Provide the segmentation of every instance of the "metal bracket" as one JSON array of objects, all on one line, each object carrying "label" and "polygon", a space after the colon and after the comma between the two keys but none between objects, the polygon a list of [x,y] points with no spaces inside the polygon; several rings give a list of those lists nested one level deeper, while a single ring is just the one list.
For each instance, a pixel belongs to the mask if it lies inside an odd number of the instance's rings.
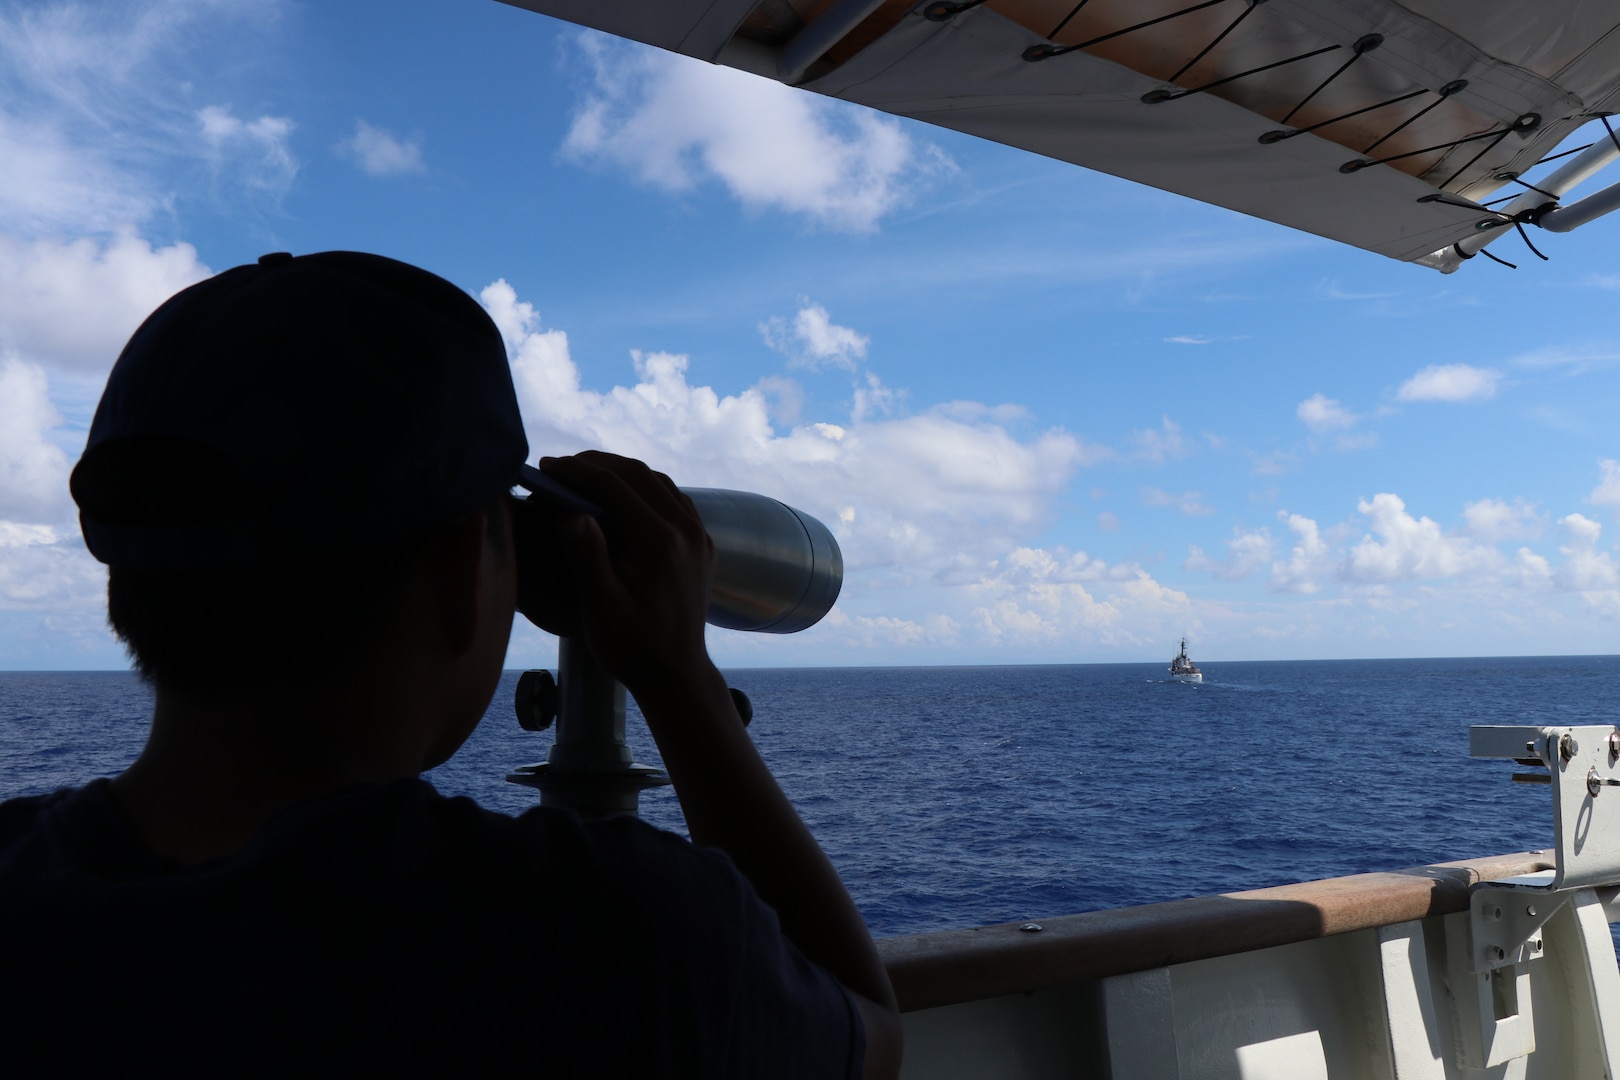
[{"label": "metal bracket", "polygon": [[[1535,1040],[1529,964],[1545,954],[1544,927],[1578,889],[1620,882],[1620,793],[1606,790],[1620,785],[1620,727],[1595,725],[1576,727],[1474,726],[1470,730],[1471,757],[1509,759],[1537,771],[1514,775],[1514,780],[1547,783],[1552,789],[1555,832],[1554,869],[1496,882],[1482,882],[1471,889],[1465,956],[1461,941],[1450,941],[1453,991],[1457,994],[1463,1064],[1472,1069],[1489,1069],[1534,1052]],[[1473,1009],[1465,1008],[1461,982],[1472,978],[1476,991]]]},{"label": "metal bracket", "polygon": [[1620,765],[1620,728],[1610,725],[1571,727],[1475,726],[1470,729],[1470,753],[1474,758],[1506,758],[1536,768],[1546,767],[1547,773],[1532,772],[1526,778],[1547,776],[1553,789],[1556,871],[1550,886],[1554,891],[1620,883],[1620,789]]},{"label": "metal bracket", "polygon": [[[1536,1046],[1530,963],[1545,954],[1543,929],[1547,921],[1567,901],[1569,894],[1548,891],[1552,870],[1505,883],[1480,883],[1470,893],[1470,912],[1465,922],[1460,914],[1449,919],[1447,929],[1449,981],[1456,1006],[1460,1062],[1466,1069],[1487,1070],[1534,1053]],[[1471,996],[1465,988],[1471,981],[1475,990]]]},{"label": "metal bracket", "polygon": [[[1471,961],[1470,970],[1475,973],[1485,973],[1540,958],[1544,952],[1542,927],[1568,899],[1569,893],[1552,892],[1545,886],[1517,879],[1510,883],[1482,883],[1470,892]],[[1553,872],[1545,871],[1549,882]]]}]

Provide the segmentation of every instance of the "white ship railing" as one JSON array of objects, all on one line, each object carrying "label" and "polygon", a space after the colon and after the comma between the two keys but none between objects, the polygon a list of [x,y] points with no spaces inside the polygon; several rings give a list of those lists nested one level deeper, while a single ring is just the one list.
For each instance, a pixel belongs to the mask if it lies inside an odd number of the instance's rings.
[{"label": "white ship railing", "polygon": [[[1410,921],[1469,912],[1469,890],[1479,883],[1551,869],[1551,852],[1529,852],[1312,881],[1261,889],[980,927],[881,939],[878,945],[904,1012],[1047,988],[1279,946]],[[1605,900],[1620,908],[1620,887],[1606,890]]]},{"label": "white ship railing", "polygon": [[1035,1078],[1084,1076],[1115,1080],[1542,1080],[1620,1076],[1620,972],[1609,927],[1620,909],[1620,734],[1620,732],[1618,728],[1475,727],[1471,740],[1474,757],[1509,758],[1530,769],[1513,777],[1550,786],[1555,812],[1555,845],[1549,849],[977,928],[885,939],[878,944],[906,1019],[906,1076],[943,1080],[955,1077]]}]

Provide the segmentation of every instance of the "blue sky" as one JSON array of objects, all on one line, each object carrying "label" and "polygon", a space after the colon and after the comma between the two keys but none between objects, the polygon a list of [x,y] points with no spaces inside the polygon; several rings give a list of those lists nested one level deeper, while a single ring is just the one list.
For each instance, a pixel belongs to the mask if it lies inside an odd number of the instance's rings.
[{"label": "blue sky", "polygon": [[[180,286],[272,250],[369,249],[425,265],[480,297],[506,333],[534,450],[554,454],[596,445],[645,457],[684,484],[761,490],[818,515],[838,533],[849,566],[843,598],[824,624],[792,638],[713,632],[716,658],[732,665],[1042,663],[1168,659],[1183,632],[1198,660],[1615,652],[1620,605],[1620,457],[1613,220],[1538,241],[1545,264],[1510,237],[1496,246],[1519,271],[1476,260],[1449,278],[1111,178],[602,37],[494,2],[354,4],[143,0],[116,5],[0,2],[0,668],[119,668],[124,657],[104,628],[103,573],[84,551],[65,486],[107,369],[140,317]],[[549,663],[553,643],[520,629],[509,663]]]}]

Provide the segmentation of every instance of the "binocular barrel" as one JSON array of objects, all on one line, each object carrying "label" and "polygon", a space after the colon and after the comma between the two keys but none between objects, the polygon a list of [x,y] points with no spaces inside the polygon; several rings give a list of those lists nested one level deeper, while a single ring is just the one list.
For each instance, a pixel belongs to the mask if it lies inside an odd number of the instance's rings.
[{"label": "binocular barrel", "polygon": [[[724,628],[781,634],[797,632],[816,623],[833,607],[841,588],[844,562],[835,538],[822,522],[764,495],[722,489],[682,488],[694,504],[713,543],[715,558],[707,622]],[[542,731],[555,720],[558,735],[545,762],[515,770],[507,779],[540,789],[542,805],[566,806],[589,815],[635,812],[641,789],[670,782],[666,775],[634,761],[625,741],[625,688],[597,664],[582,640],[565,635],[559,641],[559,671],[556,680],[546,671],[528,671],[519,681],[513,704],[525,730]],[[522,484],[556,511],[599,515],[601,509],[527,465]],[[752,713],[746,696],[731,690],[744,725]]]},{"label": "binocular barrel", "polygon": [[716,548],[714,578],[707,618],[712,625],[738,630],[784,634],[798,632],[818,622],[835,604],[841,588],[843,572],[842,554],[832,533],[817,519],[764,495],[722,489],[682,488],[695,505]]},{"label": "binocular barrel", "polygon": [[[815,624],[830,610],[840,593],[843,573],[842,554],[832,533],[818,520],[765,495],[724,489],[681,488],[695,505],[715,548],[714,578],[707,621],[722,628],[783,634],[794,633]],[[599,516],[602,509],[538,469],[521,465],[519,484],[531,492],[531,497],[555,510]]]}]

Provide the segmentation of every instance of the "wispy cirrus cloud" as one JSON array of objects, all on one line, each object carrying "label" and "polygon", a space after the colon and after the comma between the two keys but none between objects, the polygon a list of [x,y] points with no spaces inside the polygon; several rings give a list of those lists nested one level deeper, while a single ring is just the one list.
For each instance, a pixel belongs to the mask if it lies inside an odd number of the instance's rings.
[{"label": "wispy cirrus cloud", "polygon": [[1364,301],[1388,299],[1399,294],[1385,291],[1361,291],[1346,288],[1336,279],[1325,279],[1317,283],[1316,290],[1317,296],[1334,301]]},{"label": "wispy cirrus cloud", "polygon": [[1184,492],[1177,494],[1154,487],[1147,487],[1142,489],[1140,496],[1143,505],[1155,507],[1172,507],[1186,516],[1206,516],[1215,514],[1216,510],[1205,502],[1203,493],[1195,491]]},{"label": "wispy cirrus cloud", "polygon": [[1518,366],[1532,369],[1559,370],[1568,375],[1583,375],[1593,371],[1606,369],[1620,362],[1620,346],[1599,342],[1574,345],[1550,345],[1517,355],[1511,362]]},{"label": "wispy cirrus cloud", "polygon": [[1168,344],[1190,345],[1199,346],[1219,343],[1249,340],[1250,335],[1233,335],[1221,336],[1184,334],[1164,338],[1163,341]]},{"label": "wispy cirrus cloud", "polygon": [[278,194],[286,191],[299,171],[299,165],[288,144],[295,124],[288,118],[264,115],[248,120],[237,118],[228,105],[208,105],[196,112],[199,128],[216,168],[230,168],[249,187]]},{"label": "wispy cirrus cloud", "polygon": [[[266,43],[285,3],[227,5],[181,0],[135,0],[113,5],[60,4],[13,6],[0,11],[0,208],[0,230],[21,236],[77,235],[139,224],[176,197],[175,175],[202,162],[220,172],[226,167],[260,189],[275,188],[265,177],[297,171],[287,141],[275,129],[287,119],[266,114],[238,120],[228,105],[235,75],[252,64],[236,46],[245,39]],[[222,67],[214,62],[223,54],[245,62]],[[270,160],[270,172],[245,168]]]},{"label": "wispy cirrus cloud", "polygon": [[1300,458],[1295,454],[1287,451],[1276,450],[1267,452],[1247,451],[1251,464],[1251,471],[1257,476],[1277,476],[1284,475],[1298,467]]}]

